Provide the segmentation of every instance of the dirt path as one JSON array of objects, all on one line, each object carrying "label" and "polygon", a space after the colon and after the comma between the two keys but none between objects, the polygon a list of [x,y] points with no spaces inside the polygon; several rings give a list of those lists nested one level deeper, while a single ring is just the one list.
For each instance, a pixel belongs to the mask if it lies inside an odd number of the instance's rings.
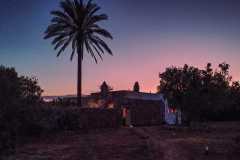
[{"label": "dirt path", "polygon": [[[170,129],[172,128],[156,127],[143,127],[139,128],[135,128],[135,132],[139,135],[144,137],[148,137],[149,148],[152,148],[152,152],[155,160],[177,160],[175,159],[184,160],[230,160],[228,159],[235,160],[239,160],[240,154],[239,150],[240,146],[235,144],[234,140],[233,142],[234,137],[238,136],[240,130],[232,131],[228,130],[228,132],[222,132],[222,130],[213,130],[209,132],[201,131],[193,131],[188,129],[180,128]],[[207,156],[205,153],[205,146],[209,146],[209,153]]]},{"label": "dirt path", "polygon": [[[148,141],[149,148],[151,148],[153,156],[155,160],[169,160],[184,159],[186,158],[184,155],[184,150],[177,145],[178,144],[173,143],[166,138],[167,137],[162,137],[162,135],[158,134],[156,134],[151,130],[148,128],[135,128],[135,132],[139,135],[145,137],[147,137]],[[168,133],[168,137],[169,135],[171,133]]]},{"label": "dirt path", "polygon": [[[67,132],[40,138],[34,140],[30,143],[23,146],[18,146],[16,154],[5,160],[177,160],[175,159],[184,160],[224,160],[228,159],[235,160],[239,160],[240,154],[240,145],[236,146],[233,138],[240,135],[240,130],[234,130],[226,132],[215,130],[217,131],[205,132],[194,132],[190,130],[165,128],[161,126],[155,126],[153,127],[144,127],[112,129],[108,129],[93,131],[84,134],[75,132]],[[208,156],[204,155],[204,149],[205,145],[208,145],[210,150]]]}]

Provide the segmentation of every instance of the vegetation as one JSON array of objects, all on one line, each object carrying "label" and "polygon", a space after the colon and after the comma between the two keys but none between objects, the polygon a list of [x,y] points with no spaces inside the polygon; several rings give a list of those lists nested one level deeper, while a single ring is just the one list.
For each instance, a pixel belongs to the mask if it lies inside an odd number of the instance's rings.
[{"label": "vegetation", "polygon": [[27,133],[24,131],[31,131],[30,126],[34,121],[30,118],[35,118],[27,106],[35,105],[41,103],[41,94],[43,91],[38,85],[37,78],[31,78],[27,77],[19,76],[18,75],[14,68],[7,68],[3,66],[0,66],[0,131],[1,129],[0,136],[0,151],[5,149],[14,147],[15,141],[18,135],[23,135]]},{"label": "vegetation", "polygon": [[138,82],[135,82],[134,86],[133,87],[133,91],[136,92],[140,92],[140,87]]},{"label": "vegetation", "polygon": [[14,152],[15,146],[18,143],[22,143],[23,140],[32,136],[39,136],[39,135],[58,131],[79,129],[79,114],[75,108],[65,108],[50,106],[46,105],[42,100],[41,95],[43,91],[39,85],[36,78],[20,76],[17,73],[14,68],[8,68],[0,65],[0,132],[0,155]]},{"label": "vegetation", "polygon": [[38,82],[36,78],[32,77],[31,78],[22,76],[18,76],[18,75],[14,68],[9,68],[2,66],[0,66],[0,104],[1,108],[10,106],[15,106],[19,104],[25,105],[26,104],[35,104],[41,102],[41,95],[43,91],[38,84]]},{"label": "vegetation", "polygon": [[82,89],[81,85],[82,81],[82,62],[84,54],[83,54],[85,49],[94,59],[97,64],[97,56],[102,60],[102,55],[105,51],[111,55],[112,55],[112,51],[108,46],[101,38],[102,37],[113,39],[112,35],[106,30],[100,27],[98,23],[108,19],[108,16],[105,14],[96,14],[101,9],[98,5],[94,3],[90,0],[86,3],[83,2],[83,0],[66,0],[61,2],[60,1],[61,10],[53,11],[51,13],[53,16],[51,23],[48,27],[45,33],[44,39],[53,38],[52,44],[55,50],[59,49],[57,56],[64,52],[67,47],[70,46],[72,51],[71,56],[71,61],[74,57],[75,53],[77,53],[78,59],[78,80],[77,87],[78,105],[81,106],[81,95]]},{"label": "vegetation", "polygon": [[104,98],[102,99],[107,98],[109,92],[113,90],[114,89],[110,86],[104,81],[100,87],[100,89],[101,97]]},{"label": "vegetation", "polygon": [[[8,68],[0,65],[0,153],[4,150],[9,149],[13,151],[16,143],[19,139],[22,140],[22,137],[31,136],[36,136],[46,133],[67,130],[72,130],[90,127],[105,127],[105,123],[108,126],[117,126],[119,121],[118,113],[113,110],[85,110],[82,112],[78,109],[72,108],[48,106],[42,101],[41,96],[43,91],[39,85],[37,79],[18,75],[14,68]],[[195,67],[186,65],[182,67],[173,67],[167,68],[165,72],[160,74],[160,84],[158,88],[160,93],[163,93],[168,99],[171,106],[182,110],[185,122],[193,121],[214,120],[239,120],[240,108],[240,82],[233,82],[229,72],[230,65],[223,63],[219,65],[218,70],[213,71],[211,64],[209,62],[205,69],[199,69]],[[113,89],[104,81],[100,88],[101,90],[102,96],[106,96],[106,94]],[[140,90],[136,82],[135,87],[134,86],[135,91]],[[86,116],[86,112],[89,116]]]},{"label": "vegetation", "polygon": [[[107,110],[81,109],[74,107],[65,107],[49,105],[43,102],[41,96],[43,91],[39,85],[37,79],[18,75],[14,68],[8,68],[0,65],[0,136],[0,155],[14,152],[16,144],[21,143],[26,139],[30,137],[35,136],[34,137],[48,134],[50,133],[63,131],[68,130],[77,130],[81,129],[84,131],[89,128],[118,127],[120,122],[118,114],[115,110]],[[108,85],[109,89],[111,89]]]},{"label": "vegetation", "polygon": [[239,99],[240,95],[240,86],[239,82],[231,82],[232,78],[229,74],[230,65],[225,63],[219,64],[219,68],[214,72],[210,63],[208,63],[205,69],[199,69],[196,67],[185,65],[182,67],[173,67],[167,68],[165,72],[164,72],[159,75],[160,79],[160,84],[158,87],[159,92],[164,94],[168,99],[171,106],[179,109],[182,111],[186,121],[221,120],[239,120],[240,108],[240,103]]}]

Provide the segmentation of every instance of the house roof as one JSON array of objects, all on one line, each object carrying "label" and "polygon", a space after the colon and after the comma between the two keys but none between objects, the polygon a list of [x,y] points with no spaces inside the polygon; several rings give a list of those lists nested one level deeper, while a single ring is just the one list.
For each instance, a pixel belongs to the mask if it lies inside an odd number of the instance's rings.
[{"label": "house roof", "polygon": [[[162,94],[152,93],[141,92],[137,92],[126,90],[121,90],[117,91],[111,91],[110,90],[109,95],[114,96],[119,96],[124,97],[130,99],[141,100],[145,100],[160,101],[164,101],[164,99]],[[90,95],[96,96],[100,95],[100,92],[96,92],[98,93],[93,93]]]},{"label": "house roof", "polygon": [[146,100],[159,101],[164,101],[163,95],[161,94],[143,93],[145,92],[130,92],[132,93],[128,93],[126,96],[127,98],[132,99]]}]

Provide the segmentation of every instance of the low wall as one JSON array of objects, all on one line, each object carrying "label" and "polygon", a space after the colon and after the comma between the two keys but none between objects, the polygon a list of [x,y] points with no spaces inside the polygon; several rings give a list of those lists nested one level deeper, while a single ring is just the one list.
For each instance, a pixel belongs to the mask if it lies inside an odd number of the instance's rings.
[{"label": "low wall", "polygon": [[121,123],[121,116],[117,109],[80,109],[79,112],[79,127],[82,128],[115,128],[120,127]]},{"label": "low wall", "polygon": [[120,127],[121,123],[121,115],[119,111],[115,109],[95,109],[83,108],[81,109],[67,109],[64,113],[63,117],[61,118],[59,123],[61,124],[63,124],[59,126],[68,127],[64,129],[71,129],[69,130],[76,129],[87,129],[106,128],[115,128]]},{"label": "low wall", "polygon": [[11,110],[5,113],[0,111],[0,155],[5,153],[5,151],[9,152],[14,150],[16,143],[23,143],[25,139],[36,136],[45,135],[52,133],[57,133],[63,131],[81,131],[85,132],[89,129],[104,128],[116,128],[120,127],[121,123],[121,115],[118,110],[112,109],[94,109],[82,108],[82,109],[75,107],[65,108],[57,106],[50,106],[45,105],[41,106],[16,107],[15,111]]}]

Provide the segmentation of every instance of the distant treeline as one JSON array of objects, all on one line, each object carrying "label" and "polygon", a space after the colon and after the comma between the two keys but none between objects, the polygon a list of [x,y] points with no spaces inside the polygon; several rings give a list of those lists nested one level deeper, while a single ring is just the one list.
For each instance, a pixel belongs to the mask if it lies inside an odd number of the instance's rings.
[{"label": "distant treeline", "polygon": [[237,81],[232,81],[232,77],[229,73],[230,65],[226,63],[220,63],[218,67],[214,72],[211,63],[208,63],[204,69],[200,69],[196,67],[190,66],[186,64],[182,67],[173,67],[167,68],[165,72],[159,74],[160,80],[160,84],[158,87],[158,92],[163,93],[167,97],[169,102],[171,106],[177,108],[181,110],[183,115],[183,119],[187,122],[194,121],[231,121],[240,120],[240,83]]}]

